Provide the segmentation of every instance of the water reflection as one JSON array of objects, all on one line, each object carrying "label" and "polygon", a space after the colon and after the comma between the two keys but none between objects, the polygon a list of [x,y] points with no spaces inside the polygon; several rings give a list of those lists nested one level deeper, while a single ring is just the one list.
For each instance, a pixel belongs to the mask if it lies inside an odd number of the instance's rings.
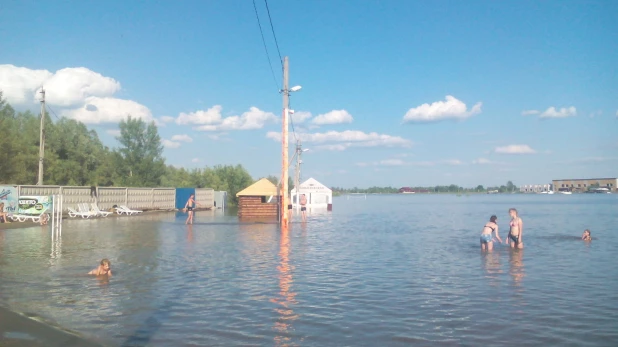
[{"label": "water reflection", "polygon": [[190,225],[186,225],[187,229],[187,241],[190,243],[194,242],[193,241],[193,225],[189,224]]},{"label": "water reflection", "polygon": [[277,268],[279,281],[279,297],[271,301],[279,305],[274,309],[278,316],[273,328],[276,333],[274,340],[276,346],[286,346],[297,345],[292,342],[291,337],[293,329],[292,322],[298,318],[298,315],[293,312],[293,306],[298,303],[295,299],[296,293],[292,291],[293,278],[292,273],[294,267],[289,262],[290,246],[289,235],[289,231],[282,229],[281,234],[279,255],[280,262]]},{"label": "water reflection", "polygon": [[522,281],[525,276],[523,258],[523,249],[510,249],[509,255],[510,271],[510,275],[512,276],[515,286],[520,287]]},{"label": "water reflection", "polygon": [[62,238],[63,237],[59,236],[54,239],[53,238],[51,242],[50,265],[54,265],[55,261],[61,258],[62,254]]},{"label": "water reflection", "polygon": [[486,273],[485,277],[489,279],[489,284],[492,286],[497,286],[498,284],[499,275],[503,273],[501,267],[500,258],[500,254],[495,252],[481,252],[481,257]]}]

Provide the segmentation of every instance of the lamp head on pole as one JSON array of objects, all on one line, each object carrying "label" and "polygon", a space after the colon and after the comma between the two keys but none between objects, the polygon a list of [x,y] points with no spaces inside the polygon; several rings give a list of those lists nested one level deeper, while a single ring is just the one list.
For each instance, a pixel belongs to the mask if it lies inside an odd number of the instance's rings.
[{"label": "lamp head on pole", "polygon": [[289,89],[290,92],[296,92],[300,90],[301,88],[302,90],[302,86],[295,86]]}]

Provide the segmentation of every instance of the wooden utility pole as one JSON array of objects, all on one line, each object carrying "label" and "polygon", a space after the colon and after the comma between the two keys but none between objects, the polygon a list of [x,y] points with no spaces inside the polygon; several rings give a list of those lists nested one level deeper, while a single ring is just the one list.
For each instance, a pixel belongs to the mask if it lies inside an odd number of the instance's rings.
[{"label": "wooden utility pole", "polygon": [[43,173],[45,138],[44,126],[45,122],[45,90],[42,88],[40,93],[42,94],[41,103],[41,112],[40,135],[40,144],[39,163],[38,178],[37,185],[43,185]]},{"label": "wooden utility pole", "polygon": [[281,223],[283,227],[288,227],[288,215],[287,211],[288,201],[288,171],[289,167],[288,158],[288,116],[289,100],[288,77],[288,58],[286,55],[283,62],[283,88],[282,92],[283,94],[282,137],[282,163],[281,186],[281,200],[280,207]]}]

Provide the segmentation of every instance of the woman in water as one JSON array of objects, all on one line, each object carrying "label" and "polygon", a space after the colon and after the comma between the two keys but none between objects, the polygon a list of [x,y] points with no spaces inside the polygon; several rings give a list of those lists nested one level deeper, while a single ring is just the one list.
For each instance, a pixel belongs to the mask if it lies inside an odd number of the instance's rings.
[{"label": "woman in water", "polygon": [[591,232],[588,229],[584,230],[584,231],[581,239],[585,241],[591,241]]},{"label": "woman in water", "polygon": [[503,242],[500,237],[498,231],[498,226],[496,223],[497,218],[494,214],[490,218],[489,222],[487,222],[483,228],[482,233],[480,237],[481,250],[485,251],[486,250],[491,251],[493,248],[493,233],[495,232],[496,239],[501,243]]},{"label": "woman in water", "polygon": [[510,244],[511,248],[523,248],[523,223],[522,219],[518,215],[518,211],[514,208],[509,209],[509,213],[512,218],[510,222],[510,231],[508,237]]}]

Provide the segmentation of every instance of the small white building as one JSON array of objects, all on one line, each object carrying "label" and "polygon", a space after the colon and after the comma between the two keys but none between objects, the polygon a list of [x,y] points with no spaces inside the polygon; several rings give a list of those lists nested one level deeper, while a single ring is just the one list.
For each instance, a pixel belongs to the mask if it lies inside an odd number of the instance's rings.
[{"label": "small white building", "polygon": [[310,178],[299,185],[297,193],[296,187],[291,190],[291,200],[294,208],[300,208],[300,195],[305,194],[307,201],[307,207],[318,208],[329,208],[332,204],[332,190],[319,182],[312,178]]}]

